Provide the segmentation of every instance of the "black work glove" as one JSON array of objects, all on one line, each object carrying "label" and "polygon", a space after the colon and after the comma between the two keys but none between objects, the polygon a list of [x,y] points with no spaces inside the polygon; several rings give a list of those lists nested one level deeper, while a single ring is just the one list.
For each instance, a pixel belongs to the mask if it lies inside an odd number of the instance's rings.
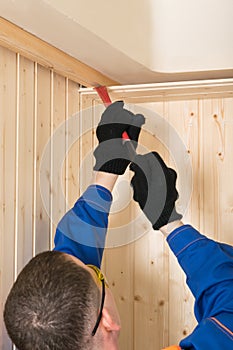
[{"label": "black work glove", "polygon": [[94,152],[96,163],[93,170],[117,174],[123,174],[130,162],[130,156],[127,148],[122,139],[123,132],[126,131],[135,149],[136,149],[141,127],[145,122],[144,116],[140,114],[135,114],[123,108],[124,104],[123,101],[118,101],[108,106],[102,116],[100,122],[97,128],[96,133],[99,143]]},{"label": "black work glove", "polygon": [[182,218],[182,215],[176,212],[175,203],[178,197],[178,193],[176,189],[176,184],[177,174],[172,168],[168,168],[158,153],[154,152],[136,156],[133,163],[131,163],[130,168],[135,173],[131,181],[134,193],[133,197],[139,204],[144,213],[150,221],[154,229],[157,230],[168,223]]}]

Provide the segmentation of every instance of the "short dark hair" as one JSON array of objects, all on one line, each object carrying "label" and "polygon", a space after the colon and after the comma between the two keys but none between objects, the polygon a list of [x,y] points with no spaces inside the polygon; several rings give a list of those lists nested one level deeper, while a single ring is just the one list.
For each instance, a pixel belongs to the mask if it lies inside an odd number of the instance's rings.
[{"label": "short dark hair", "polygon": [[4,315],[5,324],[10,338],[19,350],[79,350],[94,349],[93,341],[95,341],[91,334],[98,315],[98,306],[100,303],[100,292],[91,275],[87,270],[77,264],[69,257],[64,253],[52,251],[48,251],[39,254],[30,261],[20,273],[9,294],[5,304]]}]

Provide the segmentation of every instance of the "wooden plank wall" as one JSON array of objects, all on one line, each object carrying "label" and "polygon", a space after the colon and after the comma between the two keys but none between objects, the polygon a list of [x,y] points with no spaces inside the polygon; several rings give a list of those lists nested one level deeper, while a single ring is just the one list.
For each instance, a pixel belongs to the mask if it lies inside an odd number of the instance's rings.
[{"label": "wooden plank wall", "polygon": [[[100,103],[91,96],[82,96],[79,102],[78,85],[66,77],[27,59],[4,48],[0,48],[0,189],[0,297],[1,301],[0,320],[0,349],[9,350],[12,346],[6,334],[2,319],[2,310],[4,301],[13,282],[19,272],[31,257],[37,253],[51,248],[56,221],[74,202],[91,180],[93,161],[92,152],[96,142],[94,128],[100,117],[100,110],[95,107]],[[161,234],[150,230],[150,226],[133,202],[128,183],[131,175],[128,171],[118,182],[114,195],[115,202],[110,219],[108,247],[105,254],[103,266],[116,298],[122,321],[122,331],[120,341],[120,350],[159,350],[164,346],[176,343],[193,329],[195,322],[192,309],[193,300],[185,284],[185,278]],[[156,113],[174,128],[187,149],[187,153],[192,165],[193,175],[193,186],[192,197],[184,221],[191,223],[207,235],[231,244],[233,240],[231,231],[233,214],[233,187],[231,179],[233,171],[232,153],[233,143],[233,99],[222,96],[218,98],[201,98],[172,101],[168,99],[155,103],[150,96],[150,103],[143,102],[143,88],[137,105],[148,109],[147,122],[139,142],[150,150],[157,149],[170,165],[175,166],[170,151],[173,146],[173,139],[162,123],[157,127],[150,112]],[[119,242],[114,248],[113,234],[120,225]],[[160,139],[161,134],[167,134],[169,142],[167,149]],[[40,167],[42,163],[47,180],[41,182],[41,171]],[[177,174],[184,176],[187,164]],[[64,160],[58,171],[57,166],[60,158]],[[80,118],[72,118],[81,110]],[[179,180],[177,185],[181,190],[182,184]],[[124,96],[127,100],[127,91]],[[132,106],[132,110],[138,109]]]},{"label": "wooden plank wall", "polygon": [[[50,217],[57,219],[72,205],[79,194],[79,142],[78,138],[79,126],[78,117],[71,123],[64,124],[70,118],[79,112],[79,103],[78,84],[7,49],[0,47],[0,176],[1,181],[0,190],[0,343],[1,350],[8,350],[12,348],[3,325],[2,312],[5,299],[17,275],[25,264],[37,253],[51,248],[53,244],[54,224]],[[45,147],[49,140],[49,157],[43,161],[49,181],[40,183],[40,165]],[[62,153],[68,150],[68,144],[74,143],[64,161],[61,172],[57,172],[55,164]],[[51,137],[60,125],[59,143]],[[49,204],[46,210],[40,193],[43,186],[43,195]]]},{"label": "wooden plank wall", "polygon": [[[150,229],[147,221],[143,216],[136,221],[138,209],[131,200],[126,207],[122,207],[121,203],[116,207],[110,218],[109,239],[111,243],[105,251],[104,262],[104,269],[115,296],[122,322],[122,330],[120,338],[120,349],[140,350],[142,349],[159,350],[166,346],[173,344],[178,344],[180,340],[190,333],[196,324],[193,312],[193,306],[194,300],[185,283],[185,277],[162,235]],[[148,111],[147,119],[139,142],[149,150],[155,150],[159,152],[170,166],[177,168],[174,161],[174,140],[172,128],[174,129],[183,143],[188,156],[178,171],[178,190],[185,186],[179,180],[185,178],[189,160],[192,168],[191,198],[184,219],[184,223],[189,223],[206,235],[233,245],[232,227],[233,219],[233,184],[231,180],[233,169],[232,149],[233,145],[233,98],[222,95],[218,98],[208,96],[189,99],[179,96],[174,100],[165,99],[160,102],[153,102],[153,97],[150,97],[150,103],[146,102],[148,98],[146,90],[137,91],[138,98],[132,98],[133,90],[129,88],[130,102],[134,99],[134,105],[128,105],[134,112],[140,107]],[[144,234],[138,239],[125,239],[125,244],[113,247],[111,238],[116,227],[121,227],[126,236],[135,237],[140,230]],[[88,92],[80,96],[87,106],[93,105],[93,114],[99,99],[90,92],[88,104]],[[127,186],[122,189],[119,185],[115,198],[117,202],[119,195],[132,198],[129,187],[127,193]],[[117,94],[116,98],[128,100],[127,86],[123,95]],[[166,148],[161,140],[167,137],[169,141]],[[158,125],[156,115],[160,116],[164,121]],[[127,230],[124,225],[128,222],[132,222]],[[171,125],[169,129],[163,128],[165,123]],[[129,171],[124,177],[126,181],[130,176]],[[116,97],[112,88],[112,97]]]}]

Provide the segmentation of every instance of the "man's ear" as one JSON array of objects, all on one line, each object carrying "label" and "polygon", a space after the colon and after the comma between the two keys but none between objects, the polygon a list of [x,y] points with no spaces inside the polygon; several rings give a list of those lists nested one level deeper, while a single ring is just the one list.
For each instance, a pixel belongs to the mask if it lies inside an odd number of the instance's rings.
[{"label": "man's ear", "polygon": [[102,311],[102,317],[101,321],[103,325],[103,326],[108,332],[115,331],[119,331],[120,329],[120,325],[119,325],[114,321],[113,320],[107,308],[104,307]]}]

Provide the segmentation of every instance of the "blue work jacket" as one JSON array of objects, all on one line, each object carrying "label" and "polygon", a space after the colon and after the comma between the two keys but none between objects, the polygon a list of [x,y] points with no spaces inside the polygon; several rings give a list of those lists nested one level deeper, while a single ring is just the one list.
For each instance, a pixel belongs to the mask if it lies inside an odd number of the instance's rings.
[{"label": "blue work jacket", "polygon": [[[180,342],[181,349],[188,350],[229,350],[233,349],[233,247],[228,245],[216,242],[208,238],[201,234],[190,225],[185,225],[173,231],[168,237],[167,241],[178,260],[187,277],[187,283],[195,298],[195,306],[194,310],[198,325],[191,334]],[[104,249],[108,223],[109,212],[112,200],[112,194],[105,188],[98,185],[91,185],[78,200],[72,209],[67,212],[58,225],[55,236],[55,250],[70,254],[78,258],[86,264],[92,264],[100,267]]]}]

